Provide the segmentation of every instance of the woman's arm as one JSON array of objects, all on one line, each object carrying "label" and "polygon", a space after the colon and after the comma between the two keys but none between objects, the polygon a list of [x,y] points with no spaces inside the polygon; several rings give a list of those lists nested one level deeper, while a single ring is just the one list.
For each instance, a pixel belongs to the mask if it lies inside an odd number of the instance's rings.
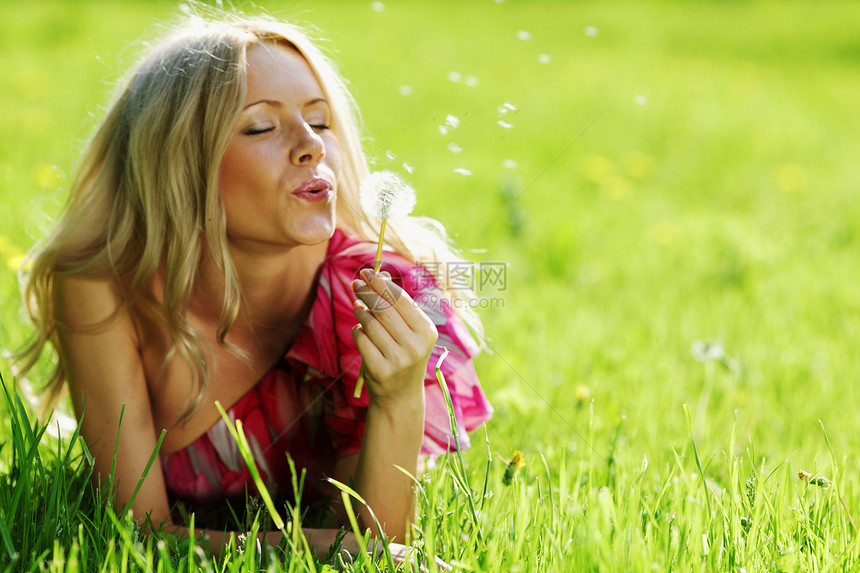
[{"label": "woman's arm", "polygon": [[[368,268],[361,272],[362,280],[353,281],[353,289],[358,298],[353,307],[360,324],[353,329],[353,336],[364,361],[370,400],[361,450],[356,460],[342,459],[337,469],[338,478],[343,479],[351,473],[354,486],[372,509],[387,535],[402,542],[416,511],[412,480],[395,466],[399,466],[417,476],[417,463],[423,435],[424,417],[424,378],[428,360],[437,339],[436,326],[413,302],[409,294],[393,283],[387,273],[374,274]],[[375,533],[379,533],[363,508],[358,508],[364,524]]]},{"label": "woman's arm", "polygon": [[[95,473],[102,481],[107,479],[111,471],[116,445],[116,464],[114,480],[117,506],[127,505],[155,447],[161,429],[155,427],[134,323],[123,303],[117,285],[111,281],[63,278],[56,281],[54,307],[59,343],[58,351],[65,369],[70,393],[78,417],[81,422],[81,433],[95,459]],[[169,515],[168,501],[160,464],[152,468],[131,505],[135,516],[140,517],[149,514],[154,524],[166,520]],[[120,412],[124,404],[121,427]]]}]

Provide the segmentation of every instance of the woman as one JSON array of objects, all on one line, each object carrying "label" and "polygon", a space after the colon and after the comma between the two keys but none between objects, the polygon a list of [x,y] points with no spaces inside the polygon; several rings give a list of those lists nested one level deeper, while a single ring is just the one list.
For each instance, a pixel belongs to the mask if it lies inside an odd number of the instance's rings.
[{"label": "woman", "polygon": [[[472,429],[491,415],[469,359],[479,351],[453,306],[439,301],[457,302],[415,260],[441,262],[452,254],[427,222],[412,218],[388,228],[387,272],[359,271],[373,259],[376,222],[358,208],[357,188],[367,173],[351,99],[340,76],[297,27],[265,20],[234,17],[218,21],[193,18],[151,50],[124,81],[83,156],[67,206],[53,234],[34,252],[24,294],[37,331],[34,342],[24,355],[25,372],[50,342],[57,348],[59,364],[43,404],[52,409],[67,386],[100,476],[110,474],[115,444],[118,504],[130,503],[134,513],[182,530],[175,517],[184,509],[213,524],[209,540],[222,544],[216,514],[255,488],[214,404],[223,403],[232,418],[243,420],[257,465],[270,488],[283,499],[291,495],[287,453],[308,473],[301,507],[314,506],[318,523],[333,527],[342,522],[325,477],[352,484],[374,511],[388,536],[403,541],[416,504],[409,479],[395,465],[417,473],[419,455],[449,451],[450,427],[433,369],[443,346],[452,352],[443,364],[461,428]],[[162,431],[167,430],[160,451],[162,472],[150,471],[136,497],[131,496]],[[305,530],[312,545],[323,554],[334,539],[334,529]],[[363,359],[367,389],[356,399],[353,392]],[[358,550],[351,538],[343,546]]]}]

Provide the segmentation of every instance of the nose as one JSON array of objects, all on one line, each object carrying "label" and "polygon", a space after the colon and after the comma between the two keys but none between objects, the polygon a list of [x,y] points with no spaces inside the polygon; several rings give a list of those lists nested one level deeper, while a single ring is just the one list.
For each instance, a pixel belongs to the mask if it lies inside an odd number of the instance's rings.
[{"label": "nose", "polygon": [[290,153],[291,162],[295,165],[315,165],[322,161],[325,156],[325,148],[324,143],[320,135],[309,125],[305,125],[295,141]]}]

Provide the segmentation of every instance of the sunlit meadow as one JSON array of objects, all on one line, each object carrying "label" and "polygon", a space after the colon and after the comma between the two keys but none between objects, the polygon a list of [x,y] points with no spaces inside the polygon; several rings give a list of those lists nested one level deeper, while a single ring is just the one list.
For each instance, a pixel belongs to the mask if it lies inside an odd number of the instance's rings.
[{"label": "sunlit meadow", "polygon": [[[357,94],[366,128],[366,148],[377,168],[397,171],[418,191],[417,213],[441,219],[483,283],[480,294],[489,350],[475,362],[496,414],[462,458],[447,457],[420,479],[416,545],[468,571],[691,571],[846,571],[860,568],[856,524],[860,516],[860,417],[855,415],[860,377],[860,202],[856,199],[860,170],[860,5],[851,2],[643,1],[391,1],[259,2],[270,11],[318,26]],[[177,12],[173,1],[16,2],[0,0],[0,348],[15,349],[29,336],[14,272],[61,207],[78,152],[105,104],[110,85],[136,56],[128,42],[155,34],[153,25]],[[250,569],[322,570],[294,536],[272,553],[250,545],[214,561],[193,544],[144,539],[104,492],[86,490],[88,465],[79,441],[68,430],[60,441],[41,432],[8,360],[0,359],[0,375],[22,401],[0,395],[0,570]],[[505,468],[517,449],[526,464],[508,481]],[[30,376],[36,382],[49,371],[45,363]],[[354,571],[374,567],[359,560]]]}]

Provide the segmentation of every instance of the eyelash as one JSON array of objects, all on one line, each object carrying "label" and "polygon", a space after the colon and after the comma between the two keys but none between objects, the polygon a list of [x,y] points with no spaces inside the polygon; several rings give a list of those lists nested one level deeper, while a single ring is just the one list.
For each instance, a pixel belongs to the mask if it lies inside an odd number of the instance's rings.
[{"label": "eyelash", "polygon": [[[272,127],[267,127],[257,128],[251,127],[244,130],[243,134],[251,136],[258,135],[272,131],[276,128]],[[315,130],[329,130],[331,126],[327,124],[310,124],[310,127]]]}]

